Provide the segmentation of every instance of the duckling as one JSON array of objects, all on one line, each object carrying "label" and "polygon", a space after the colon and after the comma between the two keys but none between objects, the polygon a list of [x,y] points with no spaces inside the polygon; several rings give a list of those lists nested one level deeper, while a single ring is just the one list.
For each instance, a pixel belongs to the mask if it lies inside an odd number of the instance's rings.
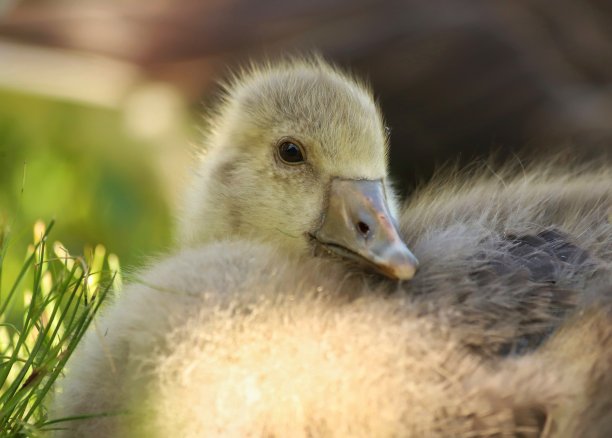
[{"label": "duckling", "polygon": [[[151,266],[106,309],[71,360],[55,416],[95,416],[65,424],[67,436],[340,436],[427,436],[517,434],[553,430],[565,414],[572,430],[610,430],[600,413],[588,424],[579,423],[577,404],[566,403],[568,398],[581,394],[580,412],[609,403],[608,392],[589,393],[601,376],[608,356],[609,320],[596,310],[564,328],[568,316],[610,297],[612,250],[612,179],[609,169],[559,172],[538,168],[521,175],[458,175],[437,180],[418,190],[399,212],[386,175],[384,130],[379,111],[361,85],[318,60],[253,69],[234,82],[209,134],[211,148],[199,170],[180,223],[183,250]],[[573,353],[554,355],[586,332],[594,339],[583,361],[576,361]],[[347,267],[342,258],[358,262],[400,282],[379,281]],[[418,254],[422,267],[413,279],[417,263],[404,241]],[[322,249],[342,257],[312,258]],[[559,383],[576,378],[576,386]]]}]

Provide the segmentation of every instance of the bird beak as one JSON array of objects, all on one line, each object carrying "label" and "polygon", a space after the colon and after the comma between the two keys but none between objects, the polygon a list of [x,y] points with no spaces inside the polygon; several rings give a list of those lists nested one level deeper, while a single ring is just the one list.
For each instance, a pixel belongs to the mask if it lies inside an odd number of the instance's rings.
[{"label": "bird beak", "polygon": [[400,280],[411,279],[415,274],[418,262],[401,238],[389,209],[383,180],[365,180],[333,179],[330,187],[328,205],[321,226],[312,236],[320,244],[328,250],[344,257],[364,263],[390,278]]}]

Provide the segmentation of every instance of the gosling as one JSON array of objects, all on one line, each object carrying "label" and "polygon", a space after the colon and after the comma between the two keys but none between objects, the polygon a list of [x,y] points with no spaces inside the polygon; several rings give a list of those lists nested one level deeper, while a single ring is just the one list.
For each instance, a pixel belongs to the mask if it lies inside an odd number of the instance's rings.
[{"label": "gosling", "polygon": [[[610,361],[610,318],[606,310],[584,310],[610,297],[612,248],[612,187],[609,169],[576,173],[538,168],[521,175],[467,176],[440,179],[419,190],[404,207],[397,225],[397,204],[387,178],[385,137],[380,114],[362,85],[317,60],[253,69],[234,81],[208,135],[210,147],[186,203],[181,222],[181,241],[185,249],[147,269],[104,313],[74,356],[58,405],[62,416],[108,414],[65,424],[67,436],[344,436],[489,436],[494,435],[605,436],[612,429],[605,414],[611,384],[604,365]],[[408,282],[379,282],[347,270],[342,258],[352,259],[397,281],[413,277],[417,262],[402,241],[407,241],[422,262],[418,275]],[[329,259],[308,257],[322,250],[341,257]],[[580,358],[575,354],[581,344],[586,349]]]}]

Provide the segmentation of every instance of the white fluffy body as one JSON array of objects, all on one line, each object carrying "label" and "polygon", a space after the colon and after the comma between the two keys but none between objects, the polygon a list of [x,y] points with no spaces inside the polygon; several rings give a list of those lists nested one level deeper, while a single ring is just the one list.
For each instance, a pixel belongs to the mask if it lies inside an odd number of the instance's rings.
[{"label": "white fluffy body", "polygon": [[[150,266],[107,307],[69,363],[69,370],[58,398],[56,415],[117,414],[66,423],[65,437],[145,436],[150,437],[347,437],[545,436],[549,437],[610,436],[612,337],[612,176],[608,169],[575,171],[562,167],[555,171],[539,168],[521,173],[457,175],[435,181],[417,191],[405,205],[399,221],[405,238],[422,264],[415,279],[401,284],[381,281],[337,260],[313,258],[275,233],[264,232],[256,239],[236,221],[232,241],[219,241],[216,232],[196,230],[199,219],[206,223],[209,212],[202,203],[219,190],[203,188],[202,197],[186,217],[186,243],[209,242],[204,246],[182,250]],[[267,223],[293,223],[281,213],[288,209],[320,208],[319,195],[306,193],[307,204],[267,210]],[[242,203],[227,192],[212,203],[233,208],[213,210],[231,224],[231,210]],[[324,66],[321,73],[335,78],[368,107],[339,73]],[[267,81],[271,70],[256,71],[251,86]],[[263,182],[264,201],[276,193]],[[385,170],[374,161],[372,172],[386,176]],[[378,150],[384,157],[385,145],[381,137]],[[238,178],[233,166],[228,174]]]},{"label": "white fluffy body", "polygon": [[[222,242],[179,253],[151,267],[109,307],[74,358],[62,397],[65,411],[73,414],[123,412],[127,414],[71,423],[69,436],[433,436],[493,436],[497,434],[533,436],[584,436],[577,430],[604,437],[611,430],[605,410],[597,415],[598,406],[609,403],[612,326],[607,302],[612,298],[611,279],[612,226],[607,216],[612,194],[606,184],[607,172],[556,179],[560,183],[592,181],[580,192],[568,189],[558,200],[571,209],[560,210],[552,197],[559,192],[554,176],[506,179],[507,190],[494,188],[488,180],[478,178],[454,194],[451,201],[466,208],[466,213],[451,217],[442,207],[438,216],[429,208],[446,195],[438,190],[429,202],[418,193],[402,215],[402,224],[415,230],[410,236],[417,254],[424,262],[419,276],[399,287],[381,283],[328,260],[288,257],[282,249],[243,241]],[[527,278],[518,270],[476,281],[471,274],[487,267],[475,255],[483,251],[485,261],[505,252],[504,234],[495,229],[508,222],[534,232],[553,222],[589,253],[595,264],[569,265],[558,273],[558,285],[542,285]],[[518,356],[496,355],[497,346],[532,334],[553,331],[567,319],[566,328],[534,351]],[[503,212],[496,202],[480,202],[483,189],[507,197],[508,205],[525,206]],[[524,190],[533,196],[521,195],[521,181],[529,181]],[[604,309],[597,312],[583,310],[599,306]],[[416,227],[425,216],[427,226]]]}]

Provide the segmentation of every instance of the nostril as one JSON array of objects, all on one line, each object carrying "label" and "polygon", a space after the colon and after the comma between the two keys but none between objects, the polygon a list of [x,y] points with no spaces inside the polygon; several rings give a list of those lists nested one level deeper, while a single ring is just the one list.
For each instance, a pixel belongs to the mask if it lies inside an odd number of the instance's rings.
[{"label": "nostril", "polygon": [[365,237],[367,237],[370,231],[370,227],[365,223],[361,221],[359,221],[357,225],[357,227],[361,234]]}]

